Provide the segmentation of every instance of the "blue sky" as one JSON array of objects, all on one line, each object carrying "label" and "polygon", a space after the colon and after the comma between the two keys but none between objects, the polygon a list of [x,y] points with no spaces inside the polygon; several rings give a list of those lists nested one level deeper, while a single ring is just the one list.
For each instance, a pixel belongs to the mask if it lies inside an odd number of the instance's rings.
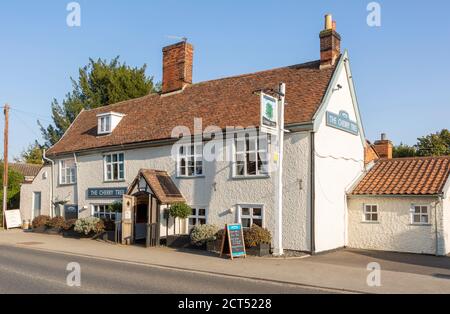
[{"label": "blue sky", "polygon": [[396,143],[415,144],[416,137],[449,127],[450,105],[450,78],[450,24],[448,20],[449,0],[413,1],[399,0],[381,1],[381,27],[369,27],[366,22],[368,1],[356,0],[337,1],[261,0],[169,0],[159,1],[79,0],[81,7],[81,28],[69,28],[66,23],[66,5],[71,1],[53,0],[30,1],[16,0],[0,2],[0,104],[7,102],[12,106],[10,137],[10,157],[16,156],[30,143],[40,136],[37,119],[46,124],[50,122],[50,103],[53,98],[61,99],[71,88],[69,77],[76,77],[79,67],[86,64],[89,57],[110,59],[118,55],[130,65],[148,64],[148,74],[161,79],[161,47],[175,42],[166,35],[186,36],[195,47],[194,82],[299,63],[319,59],[319,32],[323,27],[323,15],[328,12],[332,13],[343,38],[342,46],[349,50],[356,87],[367,137],[373,141],[384,131]]}]

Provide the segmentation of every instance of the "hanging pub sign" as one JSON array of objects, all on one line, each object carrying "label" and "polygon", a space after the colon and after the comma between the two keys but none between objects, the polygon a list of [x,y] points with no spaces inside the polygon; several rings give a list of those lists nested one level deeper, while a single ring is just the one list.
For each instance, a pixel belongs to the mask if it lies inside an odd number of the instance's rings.
[{"label": "hanging pub sign", "polygon": [[262,132],[266,133],[275,134],[275,136],[278,132],[278,101],[276,98],[263,93],[261,93],[261,123],[260,127]]},{"label": "hanging pub sign", "polygon": [[77,220],[78,218],[78,206],[76,205],[66,205],[68,204],[64,205],[64,216],[66,220]]},{"label": "hanging pub sign", "polygon": [[326,122],[327,126],[338,129],[345,132],[355,135],[359,135],[359,129],[357,123],[351,120],[348,113],[345,111],[341,111],[337,114],[330,112],[326,111]]},{"label": "hanging pub sign", "polygon": [[231,259],[238,257],[246,257],[246,253],[244,240],[242,226],[241,224],[227,224],[225,227],[225,232],[222,241],[221,252],[220,256],[222,257],[225,254],[230,255]]}]

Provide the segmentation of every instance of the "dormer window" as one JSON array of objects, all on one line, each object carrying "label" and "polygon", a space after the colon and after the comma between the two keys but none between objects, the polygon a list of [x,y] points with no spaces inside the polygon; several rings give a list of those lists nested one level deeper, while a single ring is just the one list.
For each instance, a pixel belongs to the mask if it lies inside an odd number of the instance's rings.
[{"label": "dormer window", "polygon": [[120,122],[121,120],[125,115],[120,113],[112,112],[108,112],[110,113],[105,113],[97,115],[98,121],[98,134],[101,135],[108,134],[112,133],[115,128]]},{"label": "dormer window", "polygon": [[99,134],[110,133],[111,131],[111,116],[104,116],[99,118]]}]

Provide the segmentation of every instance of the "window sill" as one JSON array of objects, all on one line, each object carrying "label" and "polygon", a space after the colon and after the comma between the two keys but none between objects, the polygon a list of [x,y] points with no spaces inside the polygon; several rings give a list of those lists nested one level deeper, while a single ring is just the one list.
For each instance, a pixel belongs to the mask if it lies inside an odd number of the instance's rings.
[{"label": "window sill", "polygon": [[362,224],[377,225],[381,224],[380,223],[379,221],[361,221]]},{"label": "window sill", "polygon": [[77,184],[76,182],[74,183],[59,183],[58,186],[61,187],[73,186]]},{"label": "window sill", "polygon": [[102,182],[106,184],[111,183],[123,183],[127,181],[124,179],[121,180],[105,180]]},{"label": "window sill", "polygon": [[199,175],[197,176],[176,176],[176,179],[181,179],[179,180],[186,179],[190,180],[195,179],[201,179],[207,177],[204,175]]},{"label": "window sill", "polygon": [[267,179],[271,178],[270,175],[251,175],[249,176],[233,176],[232,179],[235,180],[250,180],[263,179]]},{"label": "window sill", "polygon": [[431,224],[423,224],[415,223],[411,223],[410,226],[421,227],[430,227],[433,225]]}]

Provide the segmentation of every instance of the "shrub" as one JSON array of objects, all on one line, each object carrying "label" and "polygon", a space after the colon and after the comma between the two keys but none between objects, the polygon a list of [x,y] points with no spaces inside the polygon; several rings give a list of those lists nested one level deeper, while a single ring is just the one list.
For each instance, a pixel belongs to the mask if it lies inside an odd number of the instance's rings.
[{"label": "shrub", "polygon": [[271,244],[272,237],[270,231],[264,228],[259,227],[259,226],[254,224],[251,228],[247,229],[244,229],[244,238],[245,246],[248,248],[254,247],[258,245],[263,243],[267,244]]},{"label": "shrub", "polygon": [[71,220],[67,220],[62,228],[66,231],[73,230],[76,222],[78,220],[76,219],[69,219]]},{"label": "shrub", "polygon": [[102,219],[104,225],[104,229],[107,231],[115,231],[115,221],[110,219]]},{"label": "shrub", "polygon": [[93,234],[98,234],[104,231],[104,224],[102,220],[96,217],[87,217],[89,218],[85,218],[79,219],[75,222],[74,231],[78,232],[78,233],[86,235]]},{"label": "shrub", "polygon": [[114,202],[108,206],[109,211],[116,212],[122,212],[122,202],[120,201],[116,201]]},{"label": "shrub", "polygon": [[47,228],[62,229],[64,226],[66,222],[64,218],[60,216],[58,216],[51,219],[46,222],[46,226]]},{"label": "shrub", "polygon": [[44,215],[40,215],[40,216],[35,217],[32,222],[32,227],[33,229],[45,226],[47,223],[51,218],[48,216]]},{"label": "shrub", "polygon": [[176,203],[171,206],[169,210],[170,216],[174,217],[175,218],[185,219],[189,217],[192,213],[192,209],[187,204],[183,203]]},{"label": "shrub", "polygon": [[197,246],[201,246],[205,244],[208,240],[216,240],[216,233],[217,235],[219,229],[217,226],[213,225],[209,225],[205,224],[206,225],[201,225],[195,226],[191,232],[190,236],[191,240],[192,243]]}]

